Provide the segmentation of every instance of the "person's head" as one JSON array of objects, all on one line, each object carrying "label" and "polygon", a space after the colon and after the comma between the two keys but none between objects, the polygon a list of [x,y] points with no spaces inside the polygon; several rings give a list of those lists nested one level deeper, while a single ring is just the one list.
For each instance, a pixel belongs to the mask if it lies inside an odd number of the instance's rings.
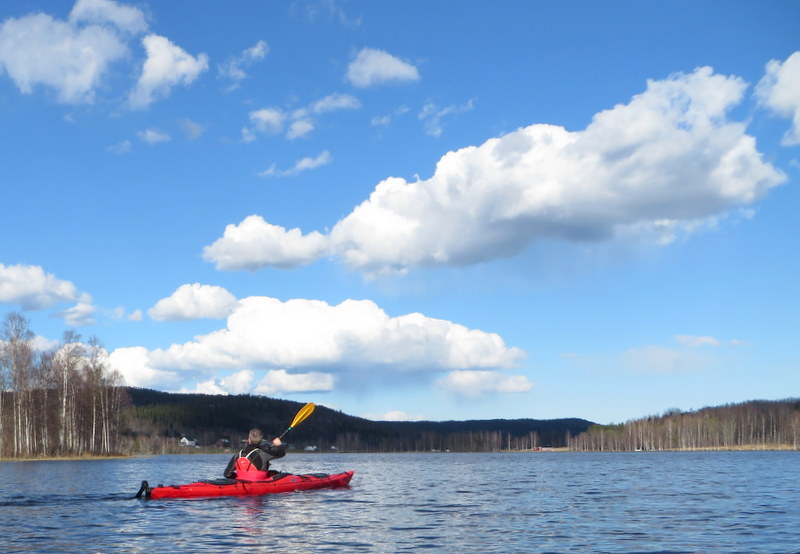
[{"label": "person's head", "polygon": [[248,439],[250,444],[258,445],[262,442],[263,438],[263,434],[260,429],[254,428],[249,431]]}]

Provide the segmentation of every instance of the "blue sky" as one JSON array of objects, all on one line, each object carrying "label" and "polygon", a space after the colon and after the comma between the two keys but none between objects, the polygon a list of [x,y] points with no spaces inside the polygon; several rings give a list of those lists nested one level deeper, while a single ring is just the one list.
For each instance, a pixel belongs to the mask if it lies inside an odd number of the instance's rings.
[{"label": "blue sky", "polygon": [[800,5],[796,2],[494,2],[204,2],[20,1],[0,6],[0,314],[19,310],[29,319],[42,349],[57,344],[66,328],[99,338],[128,384],[168,391],[258,394],[314,402],[373,419],[584,418],[604,423],[757,398],[777,399],[800,395],[800,218]]}]

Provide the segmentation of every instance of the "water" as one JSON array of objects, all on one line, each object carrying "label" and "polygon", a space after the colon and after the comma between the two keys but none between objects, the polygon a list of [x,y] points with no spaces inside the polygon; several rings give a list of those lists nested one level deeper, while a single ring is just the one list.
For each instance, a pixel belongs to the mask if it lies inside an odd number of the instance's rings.
[{"label": "water", "polygon": [[800,552],[800,453],[795,452],[687,453],[384,454],[291,454],[273,464],[277,470],[332,473],[354,468],[356,473],[349,488],[253,497],[180,500],[146,500],[133,498],[141,480],[169,484],[219,477],[229,457],[222,455],[164,456],[127,460],[28,462],[0,463],[0,552],[240,552],[254,549],[290,552],[398,552],[424,550],[464,552]]}]

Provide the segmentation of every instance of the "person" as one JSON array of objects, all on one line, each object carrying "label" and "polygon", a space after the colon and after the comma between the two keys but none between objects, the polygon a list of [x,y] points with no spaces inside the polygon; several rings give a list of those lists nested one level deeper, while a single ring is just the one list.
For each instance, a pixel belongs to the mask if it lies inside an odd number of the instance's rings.
[{"label": "person", "polygon": [[263,433],[258,429],[250,429],[247,445],[231,458],[224,472],[225,478],[254,481],[267,479],[270,460],[285,456],[286,450],[280,438],[276,438],[268,445],[262,448]]}]

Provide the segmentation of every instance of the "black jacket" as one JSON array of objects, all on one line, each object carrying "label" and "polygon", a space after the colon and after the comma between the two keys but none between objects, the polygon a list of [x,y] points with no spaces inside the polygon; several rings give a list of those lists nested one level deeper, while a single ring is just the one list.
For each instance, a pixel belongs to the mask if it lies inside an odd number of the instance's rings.
[{"label": "black jacket", "polygon": [[268,471],[270,460],[285,456],[286,452],[284,445],[276,446],[271,443],[265,446],[261,446],[250,444],[246,445],[241,451],[233,456],[230,461],[224,472],[226,478],[236,478],[236,462],[238,458],[246,456],[254,450],[258,450],[258,454],[250,457],[251,462],[257,470],[264,471]]}]

